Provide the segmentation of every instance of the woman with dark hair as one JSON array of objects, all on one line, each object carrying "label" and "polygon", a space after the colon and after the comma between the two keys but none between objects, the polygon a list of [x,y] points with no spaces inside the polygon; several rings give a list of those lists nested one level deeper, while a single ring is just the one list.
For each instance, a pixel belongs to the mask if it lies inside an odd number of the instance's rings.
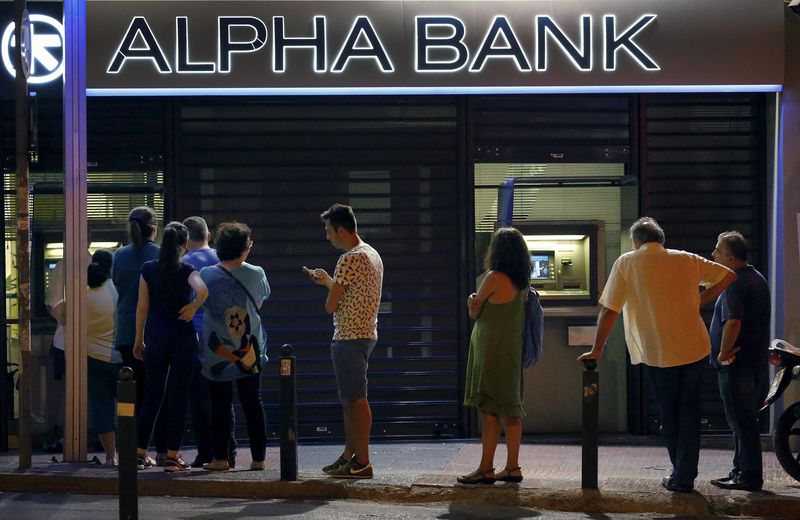
[{"label": "woman with dark hair", "polygon": [[266,360],[266,338],[258,310],[271,293],[264,270],[245,261],[253,245],[250,228],[244,224],[229,221],[218,226],[216,242],[219,264],[203,268],[200,274],[212,297],[206,302],[203,320],[201,345],[202,373],[209,381],[212,410],[212,430],[213,460],[203,465],[204,469],[214,471],[228,471],[228,442],[231,416],[230,412],[234,381],[247,424],[252,459],[251,470],[265,469],[266,427],[260,388],[260,372]]},{"label": "woman with dark hair", "polygon": [[115,447],[115,405],[116,387],[118,372],[122,365],[122,358],[117,350],[113,349],[114,327],[114,314],[118,296],[116,289],[109,279],[112,265],[112,252],[105,250],[98,250],[92,256],[92,262],[88,268],[87,319],[88,357],[87,361],[88,377],[88,398],[90,425],[97,434],[105,452],[105,465],[116,466]]},{"label": "woman with dark hair", "polygon": [[[531,264],[529,250],[521,233],[513,228],[501,228],[493,235],[486,255],[485,266],[488,271],[477,292],[470,295],[467,301],[470,319],[476,320],[471,337],[466,377],[464,405],[478,407],[483,418],[482,439],[482,456],[478,469],[457,479],[462,484],[490,484],[496,481],[521,482],[522,476],[518,461],[522,430],[521,421],[524,411],[521,396],[522,364],[522,333],[525,321],[524,302],[530,283]],[[501,416],[504,422],[507,451],[506,467],[500,472],[494,473],[494,457],[499,437]]]},{"label": "woman with dark hair", "polygon": [[[157,416],[164,413],[167,454],[163,469],[168,472],[187,471],[190,466],[182,458],[179,452],[186,416],[186,407],[198,352],[197,336],[192,321],[193,315],[206,299],[208,291],[199,274],[192,266],[180,261],[188,239],[187,227],[178,222],[171,222],[165,227],[158,260],[149,261],[142,266],[136,312],[136,331],[133,352],[137,359],[143,360],[147,374],[144,403],[137,421],[137,453],[139,470],[152,466],[147,450]],[[169,397],[162,408],[165,392]],[[190,299],[194,291],[195,299]]]},{"label": "woman with dark hair", "polygon": [[112,266],[112,281],[119,295],[116,306],[115,321],[116,328],[114,341],[115,349],[121,354],[124,365],[133,368],[136,385],[136,399],[139,407],[144,400],[145,371],[143,363],[134,357],[133,348],[135,337],[135,322],[139,283],[142,265],[146,262],[158,258],[159,246],[154,243],[157,233],[157,219],[155,213],[151,208],[143,206],[132,209],[128,217],[129,244],[115,251]]}]

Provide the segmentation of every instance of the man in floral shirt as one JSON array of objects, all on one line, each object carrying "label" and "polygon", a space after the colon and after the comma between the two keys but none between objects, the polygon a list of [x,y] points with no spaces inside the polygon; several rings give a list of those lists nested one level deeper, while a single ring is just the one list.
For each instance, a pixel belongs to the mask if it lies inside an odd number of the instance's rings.
[{"label": "man in floral shirt", "polygon": [[323,472],[338,478],[372,478],[373,472],[369,459],[369,436],[372,420],[371,412],[367,398],[367,376],[368,360],[377,340],[377,315],[380,302],[383,274],[383,265],[380,256],[376,250],[361,240],[357,232],[356,219],[350,206],[335,204],[321,215],[326,231],[326,237],[334,247],[344,251],[337,263],[333,278],[323,269],[319,268],[307,271],[312,281],[327,288],[328,293],[325,305],[326,312],[333,313],[334,331],[331,352],[337,383],[339,398],[343,405],[346,442],[342,455],[333,463],[323,468]]}]

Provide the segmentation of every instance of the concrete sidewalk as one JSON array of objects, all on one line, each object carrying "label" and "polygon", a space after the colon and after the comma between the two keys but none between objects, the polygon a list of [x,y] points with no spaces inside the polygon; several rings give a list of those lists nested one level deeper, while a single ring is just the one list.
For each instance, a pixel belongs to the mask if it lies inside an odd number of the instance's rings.
[{"label": "concrete sidewalk", "polygon": [[[520,485],[500,483],[490,486],[464,486],[456,483],[456,476],[474,470],[480,457],[480,445],[475,442],[455,442],[435,443],[377,443],[371,448],[376,477],[370,480],[340,480],[327,477],[319,469],[339,456],[340,446],[303,445],[299,450],[299,479],[296,483],[279,481],[279,453],[277,448],[268,448],[265,471],[249,471],[249,449],[240,447],[235,471],[217,473],[194,469],[187,473],[167,474],[158,467],[138,472],[140,496],[186,496],[230,498],[327,499],[343,498],[405,503],[446,502],[465,504],[519,506],[552,510],[593,512],[646,512],[666,514],[699,515],[717,514],[796,518],[800,509],[800,484],[784,473],[771,451],[764,454],[765,483],[763,492],[724,491],[709,485],[708,480],[727,475],[732,454],[731,450],[705,449],[701,452],[700,473],[694,494],[675,494],[662,489],[659,482],[668,473],[669,463],[665,448],[658,446],[601,446],[599,452],[599,490],[580,490],[581,446],[560,444],[523,444],[520,462],[526,479]],[[17,455],[11,452],[0,457],[0,491],[96,494],[116,494],[117,482],[115,469],[91,464],[50,463],[52,454],[34,454],[32,469],[19,471]],[[496,457],[498,471],[504,463],[505,451],[501,444]],[[196,453],[186,449],[183,457],[191,461]]]}]

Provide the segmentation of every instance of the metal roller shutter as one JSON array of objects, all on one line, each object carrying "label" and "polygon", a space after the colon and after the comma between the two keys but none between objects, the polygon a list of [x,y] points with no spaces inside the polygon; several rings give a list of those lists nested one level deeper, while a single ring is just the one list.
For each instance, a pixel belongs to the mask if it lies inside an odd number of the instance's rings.
[{"label": "metal roller shutter", "polygon": [[[767,187],[765,127],[765,100],[762,94],[690,94],[684,95],[649,95],[641,97],[641,112],[644,128],[641,184],[642,214],[655,218],[665,229],[668,247],[690,251],[710,258],[719,232],[735,229],[743,233],[751,245],[751,262],[767,278]],[[703,429],[711,433],[729,430],[719,396],[715,371],[709,368],[704,377],[703,400]],[[649,432],[657,431],[659,420],[655,405],[651,403],[646,412],[647,424],[642,426]],[[706,322],[710,320],[712,312],[710,307],[703,312]]]},{"label": "metal roller shutter", "polygon": [[[339,253],[326,240],[319,214],[336,201],[354,206],[361,236],[381,253],[386,268],[379,322],[379,341],[370,361],[369,395],[374,417],[373,438],[458,436],[460,432],[459,325],[463,311],[459,295],[459,149],[456,101],[448,98],[347,98],[259,98],[183,100],[175,108],[176,180],[175,215],[203,215],[211,226],[230,219],[246,222],[253,230],[255,244],[249,261],[265,268],[273,293],[261,311],[268,336],[270,363],[262,380],[269,432],[277,434],[278,377],[275,361],[284,342],[295,346],[297,357],[299,434],[305,438],[343,437],[342,417],[329,355],[332,321],[323,309],[325,290],[308,282],[300,266],[322,267],[332,274]],[[238,435],[246,437],[243,420]]]}]

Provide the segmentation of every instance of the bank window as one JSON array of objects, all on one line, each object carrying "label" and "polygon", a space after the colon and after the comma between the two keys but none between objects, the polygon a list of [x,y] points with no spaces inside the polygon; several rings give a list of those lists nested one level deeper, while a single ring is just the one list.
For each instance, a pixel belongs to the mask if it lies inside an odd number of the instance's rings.
[{"label": "bank window", "polygon": [[625,175],[625,165],[620,163],[533,164],[518,163],[477,163],[475,167],[475,263],[478,272],[483,271],[483,260],[492,234],[497,227],[510,225],[522,231],[530,250],[533,269],[531,284],[543,295],[543,300],[555,303],[595,304],[609,268],[621,252],[623,239],[621,224],[636,213],[637,190],[633,176]]}]

